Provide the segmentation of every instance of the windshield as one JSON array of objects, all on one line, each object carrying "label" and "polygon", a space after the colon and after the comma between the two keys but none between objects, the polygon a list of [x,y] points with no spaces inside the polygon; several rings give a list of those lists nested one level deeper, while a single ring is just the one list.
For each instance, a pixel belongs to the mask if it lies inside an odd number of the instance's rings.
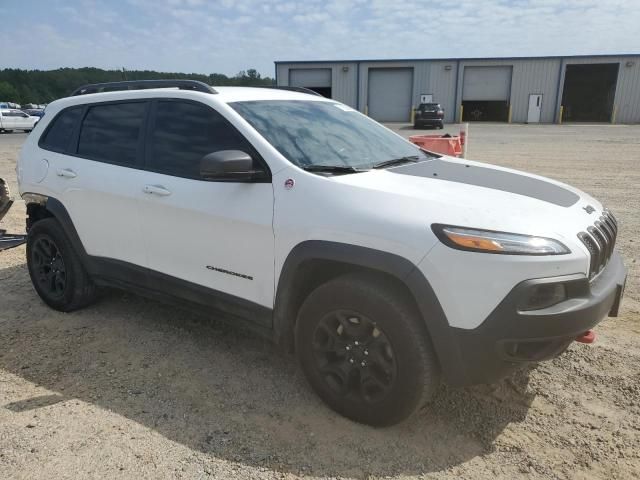
[{"label": "windshield", "polygon": [[383,162],[404,157],[414,157],[418,160],[431,158],[417,147],[399,137],[391,131],[353,109],[339,103],[311,101],[280,100],[282,101],[258,101],[236,102],[229,104],[289,161],[302,168],[316,165],[353,167],[359,169],[369,169]]},{"label": "windshield", "polygon": [[419,107],[420,110],[436,110],[440,109],[440,105],[436,103],[431,103],[427,104],[421,104]]}]

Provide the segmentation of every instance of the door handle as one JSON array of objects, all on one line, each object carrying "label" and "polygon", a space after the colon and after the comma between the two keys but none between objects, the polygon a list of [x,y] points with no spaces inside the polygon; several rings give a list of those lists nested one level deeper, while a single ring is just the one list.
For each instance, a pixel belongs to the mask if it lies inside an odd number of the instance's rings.
[{"label": "door handle", "polygon": [[57,175],[61,177],[70,178],[75,178],[78,176],[77,175],[73,170],[69,169],[58,169],[57,171]]},{"label": "door handle", "polygon": [[145,185],[143,189],[144,192],[148,194],[154,194],[160,196],[167,196],[172,195],[170,191],[164,187],[160,185]]}]

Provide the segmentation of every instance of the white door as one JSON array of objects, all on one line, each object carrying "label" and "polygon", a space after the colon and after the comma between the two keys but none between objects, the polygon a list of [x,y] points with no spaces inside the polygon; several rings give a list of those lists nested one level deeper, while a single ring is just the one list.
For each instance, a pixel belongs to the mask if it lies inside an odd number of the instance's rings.
[{"label": "white door", "polygon": [[529,101],[527,119],[527,123],[539,123],[540,121],[542,101],[542,94],[529,94]]},{"label": "white door", "polygon": [[241,150],[258,159],[258,155],[243,136],[222,116],[210,107],[196,102],[173,99],[161,99],[154,103],[146,149],[146,170],[145,181],[137,187],[142,191],[148,185],[141,207],[142,221],[150,269],[156,272],[269,308],[273,308],[274,284],[273,188],[271,183],[244,183],[232,181],[206,181],[200,175],[200,162],[203,156],[220,150]]},{"label": "white door", "polygon": [[140,200],[143,196],[138,186],[143,180],[143,171],[139,169],[142,162],[142,133],[148,102],[132,102],[90,106],[80,130],[77,152],[74,156],[58,152],[67,150],[75,153],[77,149],[69,147],[73,142],[71,137],[83,108],[70,109],[58,116],[43,140],[46,150],[42,150],[42,159],[48,161],[52,190],[68,211],[84,247],[89,255],[122,261],[142,267],[146,266],[146,254],[142,240],[139,207]]},{"label": "white door", "polygon": [[15,125],[15,121],[16,119],[11,112],[3,112],[2,115],[2,128],[5,129],[12,129],[16,128]]},{"label": "white door", "polygon": [[16,112],[16,127],[14,128],[25,130],[29,130],[33,128],[32,119],[28,114],[21,112]]}]

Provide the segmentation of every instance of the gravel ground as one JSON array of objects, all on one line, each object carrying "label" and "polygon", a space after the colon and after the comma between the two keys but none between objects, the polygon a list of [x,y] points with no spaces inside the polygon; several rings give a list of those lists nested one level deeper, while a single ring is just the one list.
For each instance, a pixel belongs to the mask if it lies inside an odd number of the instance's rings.
[{"label": "gravel ground", "polygon": [[[494,385],[462,389],[442,388],[434,402],[410,421],[389,429],[374,429],[353,423],[333,413],[312,393],[292,359],[278,354],[270,344],[224,324],[119,291],[106,291],[96,305],[68,315],[48,310],[35,295],[26,271],[24,247],[0,253],[0,478],[153,478],[241,478],[246,479],[342,477],[357,478],[568,478],[640,478],[640,270],[636,262],[639,255],[640,204],[638,159],[640,155],[640,126],[569,126],[473,125],[470,134],[469,157],[535,172],[568,182],[601,198],[615,213],[623,226],[618,244],[631,270],[621,316],[600,324],[595,345],[573,344],[563,356]],[[0,135],[0,173],[16,192],[14,166],[24,134]],[[3,223],[3,229],[23,231],[25,206],[18,201]],[[417,133],[405,127],[393,125],[404,136]],[[446,127],[454,133],[459,126]]]}]

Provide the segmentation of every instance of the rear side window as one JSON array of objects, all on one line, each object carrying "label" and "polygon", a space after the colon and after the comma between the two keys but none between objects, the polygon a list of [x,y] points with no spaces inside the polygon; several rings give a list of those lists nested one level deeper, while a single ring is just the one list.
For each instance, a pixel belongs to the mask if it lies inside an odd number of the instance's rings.
[{"label": "rear side window", "polygon": [[65,110],[58,114],[51,123],[40,143],[40,147],[50,150],[62,152],[67,151],[72,137],[82,111],[82,107],[78,107]]},{"label": "rear side window", "polygon": [[88,110],[81,127],[78,149],[78,155],[100,161],[125,165],[135,165],[139,156],[141,145],[141,135],[147,106],[147,102],[137,102],[135,103],[122,103],[91,106]]},{"label": "rear side window", "polygon": [[253,155],[254,151],[246,139],[220,114],[207,106],[190,102],[168,100],[157,102],[155,117],[148,144],[146,167],[151,170],[170,175],[196,179],[200,178],[200,162],[203,156],[219,150],[240,150]]}]

